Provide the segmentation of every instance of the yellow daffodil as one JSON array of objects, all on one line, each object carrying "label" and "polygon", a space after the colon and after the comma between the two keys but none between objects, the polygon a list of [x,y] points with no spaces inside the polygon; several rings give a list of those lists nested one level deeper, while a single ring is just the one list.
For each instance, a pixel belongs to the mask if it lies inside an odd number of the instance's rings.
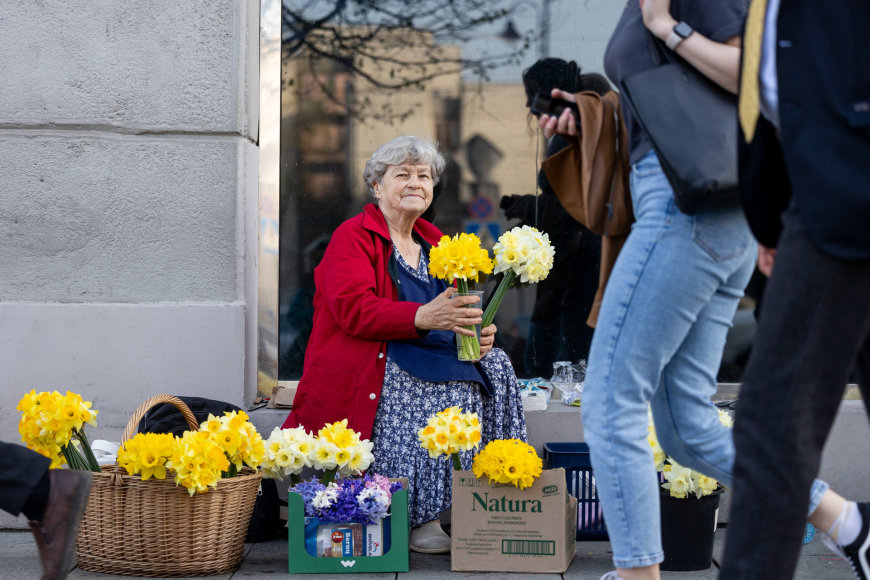
[{"label": "yellow daffodil", "polygon": [[99,467],[96,463],[84,433],[84,424],[96,425],[96,411],[91,410],[91,403],[83,400],[81,396],[69,391],[63,396],[58,391],[37,393],[33,389],[21,398],[16,408],[21,414],[18,427],[23,442],[31,449],[51,459],[51,467],[56,468],[72,461],[71,468],[99,471]]},{"label": "yellow daffodil", "polygon": [[232,466],[229,472],[230,477],[247,465],[252,468],[257,468],[264,459],[266,449],[263,441],[253,424],[249,422],[249,416],[243,411],[225,412],[222,417],[217,417],[209,413],[207,420],[200,427],[200,431],[208,434],[210,438],[222,448]]},{"label": "yellow daffodil", "polygon": [[464,413],[461,408],[453,406],[437,413],[428,419],[427,425],[418,430],[418,438],[422,447],[427,450],[429,456],[433,458],[443,455],[451,456],[455,469],[460,469],[458,452],[462,450],[470,450],[478,446],[480,441],[480,424],[476,413]]},{"label": "yellow daffodil", "polygon": [[516,439],[490,441],[474,459],[472,469],[476,477],[480,478],[485,477],[492,483],[509,483],[521,489],[530,487],[542,472],[543,462],[534,449],[526,443]]},{"label": "yellow daffodil", "polygon": [[212,437],[208,431],[186,431],[179,440],[166,466],[175,470],[175,483],[186,487],[191,495],[207,491],[209,487],[216,487],[222,475],[229,467],[230,463],[224,450]]},{"label": "yellow daffodil", "polygon": [[118,463],[131,475],[140,474],[143,481],[153,477],[157,479],[166,479],[166,463],[175,450],[176,438],[171,434],[139,433],[123,444],[118,453]]},{"label": "yellow daffodil", "polygon": [[479,274],[490,274],[494,268],[488,252],[481,247],[479,238],[475,234],[461,233],[452,237],[444,236],[440,239],[438,245],[432,247],[429,256],[429,272],[434,277],[446,280],[451,284],[456,280],[479,282]]},{"label": "yellow daffodil", "polygon": [[[701,473],[678,464],[666,454],[663,448],[659,444],[655,430],[652,414],[650,411],[647,439],[652,451],[656,470],[661,473],[662,482],[661,487],[669,491],[670,496],[677,498],[685,498],[692,494],[699,498],[709,495],[717,491],[720,487],[716,480]],[[731,428],[734,422],[729,414],[720,409],[718,412],[720,423],[726,427]]]}]

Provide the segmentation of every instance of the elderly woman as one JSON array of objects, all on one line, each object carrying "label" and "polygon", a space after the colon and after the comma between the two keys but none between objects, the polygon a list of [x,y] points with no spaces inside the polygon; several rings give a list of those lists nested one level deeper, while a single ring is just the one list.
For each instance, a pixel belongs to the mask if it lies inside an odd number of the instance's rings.
[{"label": "elderly woman", "polygon": [[[428,253],[443,235],[436,227],[420,218],[432,202],[433,191],[446,162],[433,144],[419,138],[406,136],[393,139],[376,150],[364,169],[365,182],[376,201],[337,228],[315,273],[314,322],[304,362],[303,375],[285,428],[301,425],[315,431],[326,423],[348,418],[348,425],[373,441],[375,461],[369,470],[391,477],[408,477],[411,525],[410,547],[417,552],[449,553],[449,538],[440,527],[438,513],[450,507],[451,464],[442,457],[431,459],[418,442],[417,433],[431,415],[453,405],[479,414],[482,425],[482,446],[492,439],[526,438],[526,428],[515,375],[505,352],[493,348],[495,325],[481,330],[481,361],[477,364],[458,361],[454,333],[473,334],[464,327],[481,322],[482,309],[465,307],[479,300],[475,297],[453,297],[454,288],[428,274]],[[463,468],[470,469],[471,452],[462,454]]]}]

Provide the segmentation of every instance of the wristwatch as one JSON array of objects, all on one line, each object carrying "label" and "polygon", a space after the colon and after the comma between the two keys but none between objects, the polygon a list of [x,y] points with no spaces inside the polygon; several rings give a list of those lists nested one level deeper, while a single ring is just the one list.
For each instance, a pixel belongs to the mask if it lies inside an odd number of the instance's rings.
[{"label": "wristwatch", "polygon": [[682,21],[675,25],[673,29],[667,38],[665,43],[669,49],[674,50],[687,38],[694,32],[693,28],[685,22]]}]

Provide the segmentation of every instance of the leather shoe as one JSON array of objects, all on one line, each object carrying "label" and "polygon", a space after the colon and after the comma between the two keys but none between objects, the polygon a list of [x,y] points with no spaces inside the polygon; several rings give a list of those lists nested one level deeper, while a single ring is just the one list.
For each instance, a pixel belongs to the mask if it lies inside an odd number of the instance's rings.
[{"label": "leather shoe", "polygon": [[433,520],[411,530],[409,541],[410,549],[416,552],[431,554],[444,554],[450,552],[450,537],[442,530],[439,520]]},{"label": "leather shoe", "polygon": [[43,571],[42,580],[61,580],[66,577],[70,567],[78,529],[86,506],[92,481],[92,473],[87,471],[60,469],[54,469],[49,472],[49,495],[42,521],[30,520],[30,526],[34,535],[42,563]]}]

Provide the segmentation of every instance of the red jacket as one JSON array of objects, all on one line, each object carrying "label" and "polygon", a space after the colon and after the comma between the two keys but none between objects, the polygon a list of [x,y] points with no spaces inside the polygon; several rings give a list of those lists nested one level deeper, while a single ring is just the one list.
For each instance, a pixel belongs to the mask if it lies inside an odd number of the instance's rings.
[{"label": "red jacket", "polygon": [[[337,228],[314,275],[315,285],[313,329],[306,350],[303,371],[291,412],[282,428],[301,426],[314,433],[326,424],[348,418],[348,426],[361,433],[364,439],[370,438],[385,374],[387,342],[392,340],[413,339],[421,337],[414,325],[415,314],[421,304],[398,301],[398,291],[388,271],[392,245],[385,219],[377,205],[368,204],[360,214],[346,221]],[[413,230],[433,246],[443,234],[426,220],[417,219]]]}]

